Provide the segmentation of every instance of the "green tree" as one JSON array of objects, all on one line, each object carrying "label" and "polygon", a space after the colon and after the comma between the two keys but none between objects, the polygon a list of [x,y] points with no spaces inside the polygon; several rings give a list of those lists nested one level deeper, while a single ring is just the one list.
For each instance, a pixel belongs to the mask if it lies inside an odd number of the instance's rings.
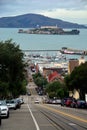
[{"label": "green tree", "polygon": [[40,73],[38,73],[40,72],[36,73],[32,75],[33,77],[33,79],[35,79],[39,77],[42,77]]},{"label": "green tree", "polygon": [[9,84],[5,82],[0,81],[0,98],[2,98],[7,97],[7,95],[9,94],[8,87],[9,89]]},{"label": "green tree", "polygon": [[[60,98],[64,98],[62,97],[66,96],[68,90],[66,89],[64,84],[59,82],[60,81],[57,81],[50,83],[46,85],[46,91],[48,94],[50,98],[57,97]],[[52,96],[53,96],[54,97],[52,97]]]},{"label": "green tree", "polygon": [[46,79],[47,78],[45,78],[39,73],[37,73],[33,75],[33,77],[34,81],[37,86],[42,88],[43,90],[43,86],[44,88],[47,83],[48,83]]},{"label": "green tree", "polygon": [[[20,90],[21,90],[23,83],[22,85],[24,78],[25,80],[24,75],[24,67],[23,58],[23,54],[21,50],[19,49],[19,45],[15,45],[17,44],[11,41],[13,40],[8,40],[4,42],[2,40],[0,43],[0,81],[5,83],[6,84],[10,85],[8,87],[8,89],[7,92],[8,90],[10,94],[15,97],[16,96],[20,94]],[[4,89],[3,90],[4,92]]]},{"label": "green tree", "polygon": [[65,78],[65,82],[67,86],[69,89],[70,90],[78,89],[77,90],[79,89],[80,91],[80,96],[83,100],[86,92],[87,94],[87,62],[83,63],[85,64],[82,64],[74,69],[71,74],[66,77]]}]

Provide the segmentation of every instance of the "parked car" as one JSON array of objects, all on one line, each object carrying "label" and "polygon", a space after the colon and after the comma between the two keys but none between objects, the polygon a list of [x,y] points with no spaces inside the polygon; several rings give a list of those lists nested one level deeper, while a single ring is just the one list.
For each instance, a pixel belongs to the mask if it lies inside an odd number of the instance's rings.
[{"label": "parked car", "polygon": [[50,104],[52,104],[53,100],[51,99],[49,99],[45,101],[45,103]]},{"label": "parked car", "polygon": [[1,125],[1,108],[0,110],[0,127]]},{"label": "parked car", "polygon": [[77,99],[79,100],[75,100],[71,103],[71,107],[76,108],[86,108],[87,106],[85,101],[83,100]]},{"label": "parked car", "polygon": [[66,98],[65,98],[61,100],[61,106],[64,106],[71,107],[72,102],[75,100],[74,98],[70,97]]},{"label": "parked car", "polygon": [[19,101],[15,99],[11,99],[13,100],[6,100],[6,103],[9,108],[9,109],[13,109],[16,110],[16,109],[21,107],[21,106]]},{"label": "parked car", "polygon": [[20,99],[17,98],[13,100],[16,102],[17,102],[17,108],[21,108],[21,103]]},{"label": "parked car", "polygon": [[24,104],[23,98],[16,98],[16,99],[20,104]]},{"label": "parked car", "polygon": [[71,106],[72,108],[76,108],[77,100],[75,98],[73,101],[72,99]]},{"label": "parked car", "polygon": [[1,114],[1,118],[4,117],[8,118],[9,116],[9,110],[8,106],[7,106],[5,101],[4,100],[0,100],[0,106]]},{"label": "parked car", "polygon": [[68,98],[63,98],[61,101],[61,106],[66,106],[66,102]]},{"label": "parked car", "polygon": [[86,102],[83,100],[77,100],[76,104],[76,108],[86,108]]},{"label": "parked car", "polygon": [[52,104],[61,104],[61,99],[53,99],[52,102]]}]

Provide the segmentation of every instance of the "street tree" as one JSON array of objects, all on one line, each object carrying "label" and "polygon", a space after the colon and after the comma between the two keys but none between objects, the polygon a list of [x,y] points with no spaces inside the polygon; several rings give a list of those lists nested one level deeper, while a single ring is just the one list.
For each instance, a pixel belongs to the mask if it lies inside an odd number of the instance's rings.
[{"label": "street tree", "polygon": [[42,88],[43,89],[44,89],[46,84],[47,84],[47,79],[43,77],[40,73],[37,73],[33,75],[33,77],[34,81],[37,86]]},{"label": "street tree", "polygon": [[75,90],[73,89],[80,90],[80,96],[83,100],[85,96],[85,93],[87,93],[87,62],[84,63],[74,69],[71,74],[66,76],[65,79],[66,86],[70,89],[68,90],[73,90],[71,91]]},{"label": "street tree", "polygon": [[46,91],[48,94],[50,98],[56,97],[60,98],[64,98],[63,97],[68,95],[68,91],[64,84],[65,83],[60,83],[59,81],[55,81],[51,83],[48,83],[46,86]]},{"label": "street tree", "polygon": [[2,40],[0,43],[0,81],[2,85],[0,85],[0,89],[3,91],[3,94],[6,90],[7,87],[7,93],[9,90],[9,94],[15,97],[15,96],[19,95],[22,89],[24,89],[21,87],[24,87],[22,83],[24,79],[24,69],[23,56],[23,52],[19,49],[19,45],[15,45],[17,44],[14,42],[13,43],[11,39],[4,42]]}]

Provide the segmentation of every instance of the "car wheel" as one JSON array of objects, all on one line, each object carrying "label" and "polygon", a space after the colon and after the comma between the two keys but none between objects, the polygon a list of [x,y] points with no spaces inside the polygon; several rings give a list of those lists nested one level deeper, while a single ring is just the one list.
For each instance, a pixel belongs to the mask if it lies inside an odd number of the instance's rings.
[{"label": "car wheel", "polygon": [[75,108],[78,108],[78,105],[76,103]]},{"label": "car wheel", "polygon": [[18,108],[16,107],[13,109],[16,110]]},{"label": "car wheel", "polygon": [[1,125],[1,116],[0,118],[0,127]]},{"label": "car wheel", "polygon": [[9,113],[8,111],[7,118],[9,118]]},{"label": "car wheel", "polygon": [[71,108],[74,108],[74,106],[71,102]]},{"label": "car wheel", "polygon": [[85,106],[83,105],[80,107],[85,108]]}]

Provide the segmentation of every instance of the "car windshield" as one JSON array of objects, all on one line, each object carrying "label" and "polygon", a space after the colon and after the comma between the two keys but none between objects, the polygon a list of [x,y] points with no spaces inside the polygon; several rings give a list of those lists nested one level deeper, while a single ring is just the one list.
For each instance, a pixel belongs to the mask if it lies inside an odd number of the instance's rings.
[{"label": "car windshield", "polygon": [[84,100],[78,100],[78,102],[86,103],[85,102]]},{"label": "car windshield", "polygon": [[11,101],[11,103],[16,103],[13,101]]},{"label": "car windshield", "polygon": [[5,105],[6,105],[6,102],[4,101],[0,101],[0,106]]},{"label": "car windshield", "polygon": [[10,103],[16,103],[18,101],[15,100],[11,100]]},{"label": "car windshield", "polygon": [[12,103],[10,104],[16,103],[16,100],[12,100],[14,99],[10,100],[7,100],[6,103]]}]

